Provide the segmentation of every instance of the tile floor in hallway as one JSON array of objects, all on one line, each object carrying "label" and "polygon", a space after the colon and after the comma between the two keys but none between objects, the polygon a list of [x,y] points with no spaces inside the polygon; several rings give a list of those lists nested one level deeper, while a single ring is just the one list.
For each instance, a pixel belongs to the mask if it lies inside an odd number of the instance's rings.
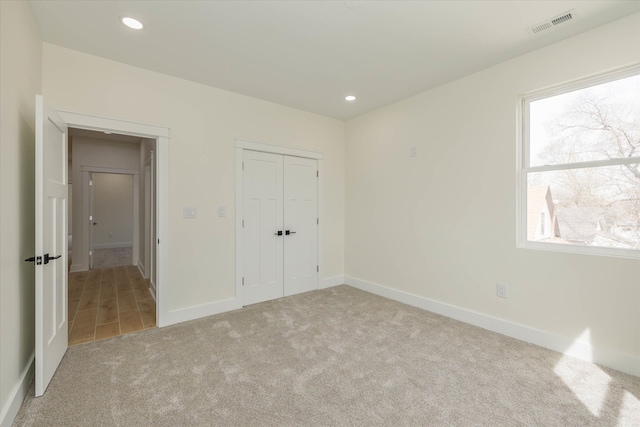
[{"label": "tile floor in hallway", "polygon": [[120,335],[156,326],[156,304],[149,291],[149,282],[143,278],[136,266],[121,266],[121,267],[97,269],[69,274],[69,345],[75,345]]}]

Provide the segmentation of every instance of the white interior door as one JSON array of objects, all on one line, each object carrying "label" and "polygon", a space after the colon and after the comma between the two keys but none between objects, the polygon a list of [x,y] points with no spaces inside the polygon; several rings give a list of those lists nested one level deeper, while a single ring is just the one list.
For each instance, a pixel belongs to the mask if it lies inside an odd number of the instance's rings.
[{"label": "white interior door", "polygon": [[40,397],[45,391],[68,347],[67,266],[67,143],[68,128],[66,124],[55,111],[45,105],[42,96],[36,96],[36,162],[35,197],[36,219],[35,227],[36,269],[35,279],[36,331],[35,341],[36,385],[35,394]]},{"label": "white interior door", "polygon": [[243,242],[243,304],[247,305],[277,298],[283,297],[283,156],[244,150],[243,158],[243,209],[244,213]]},{"label": "white interior door", "polygon": [[291,295],[316,289],[318,288],[318,191],[317,160],[297,157],[284,156],[284,227],[285,231],[284,244],[284,296]]},{"label": "white interior door", "polygon": [[317,160],[283,155],[243,150],[243,225],[242,258],[243,278],[243,304],[247,305],[317,289],[318,284],[318,191]]}]

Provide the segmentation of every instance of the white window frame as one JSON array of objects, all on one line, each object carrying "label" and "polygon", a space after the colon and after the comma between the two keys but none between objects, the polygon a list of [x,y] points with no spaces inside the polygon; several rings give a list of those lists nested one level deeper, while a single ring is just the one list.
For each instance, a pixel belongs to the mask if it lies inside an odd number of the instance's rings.
[{"label": "white window frame", "polygon": [[565,164],[530,166],[529,115],[529,106],[531,102],[609,82],[640,74],[640,63],[630,66],[567,83],[528,93],[518,97],[517,112],[517,166],[516,211],[517,215],[516,224],[517,248],[613,257],[640,259],[640,250],[631,249],[585,246],[544,242],[535,242],[527,240],[527,204],[528,174],[537,172],[558,171],[570,169],[640,163],[640,156],[620,159],[591,161]]}]

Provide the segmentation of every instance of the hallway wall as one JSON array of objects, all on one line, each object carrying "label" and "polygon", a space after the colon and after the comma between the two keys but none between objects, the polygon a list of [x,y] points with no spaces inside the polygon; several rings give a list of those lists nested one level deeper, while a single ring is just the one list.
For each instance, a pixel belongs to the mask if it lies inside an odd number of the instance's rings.
[{"label": "hallway wall", "polygon": [[42,41],[28,5],[25,1],[0,1],[0,142],[0,228],[0,337],[0,425],[4,426],[11,423],[19,407],[33,374],[32,365],[34,354],[34,284],[35,280],[34,265],[25,263],[24,259],[35,255],[35,194],[34,190],[35,158],[35,96],[42,91]]}]

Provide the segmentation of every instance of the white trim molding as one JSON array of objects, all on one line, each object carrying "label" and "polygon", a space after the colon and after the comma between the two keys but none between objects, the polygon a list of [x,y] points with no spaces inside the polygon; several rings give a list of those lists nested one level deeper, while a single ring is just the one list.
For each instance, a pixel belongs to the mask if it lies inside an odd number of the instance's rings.
[{"label": "white trim molding", "polygon": [[320,160],[324,159],[323,153],[307,150],[283,146],[262,142],[238,138],[236,138],[236,148],[240,148],[255,151],[263,152],[308,158]]},{"label": "white trim molding", "polygon": [[361,290],[441,315],[519,340],[533,344],[570,356],[590,362],[599,364],[631,375],[640,376],[640,358],[631,355],[602,348],[595,347],[590,343],[540,330],[516,323],[434,300],[352,277],[345,276],[346,284]]},{"label": "white trim molding", "polygon": [[319,286],[319,289],[324,289],[341,285],[345,284],[345,277],[343,276],[336,276],[332,277],[326,278],[321,279]]},{"label": "white trim molding", "polygon": [[32,354],[28,363],[25,369],[21,374],[19,382],[12,389],[6,402],[2,402],[2,406],[0,409],[0,427],[10,427],[13,423],[20,409],[23,402],[27,395],[30,386],[33,380],[35,371],[35,354]]},{"label": "white trim molding", "polygon": [[164,317],[163,322],[163,326],[167,326],[206,317],[231,311],[242,308],[239,298],[232,298],[230,299],[195,306],[168,311]]},{"label": "white trim molding", "polygon": [[156,290],[156,324],[160,327],[167,325],[164,319],[169,317],[169,285],[168,281],[169,275],[169,187],[169,145],[170,129],[166,127],[140,123],[126,120],[103,117],[58,110],[57,112],[70,127],[81,129],[100,131],[109,131],[115,133],[154,139],[156,143],[155,152],[156,189],[155,193],[156,207],[156,220],[154,224],[156,231],[156,247],[154,264],[157,268],[155,280]]}]

